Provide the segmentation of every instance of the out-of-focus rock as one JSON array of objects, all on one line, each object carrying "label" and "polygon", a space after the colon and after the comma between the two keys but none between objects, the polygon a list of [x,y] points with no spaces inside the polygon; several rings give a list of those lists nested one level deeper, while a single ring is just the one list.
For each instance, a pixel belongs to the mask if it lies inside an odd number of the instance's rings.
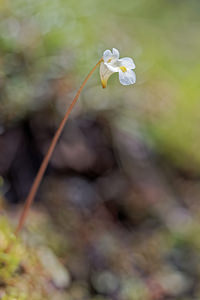
[{"label": "out-of-focus rock", "polygon": [[[76,172],[87,173],[91,172],[98,175],[109,170],[114,166],[115,162],[112,151],[110,136],[106,133],[106,129],[103,121],[98,120],[93,116],[80,116],[74,120],[69,120],[64,129],[61,139],[57,145],[50,163],[53,168],[61,171],[72,170]],[[47,148],[56,129],[58,127],[59,121],[54,118],[55,127],[53,131],[53,124],[52,119],[47,119],[45,123],[41,122],[43,115],[38,115],[30,121],[33,134],[36,138],[37,145],[43,155],[45,155]],[[53,132],[50,137],[49,132]]]},{"label": "out-of-focus rock", "polygon": [[192,287],[193,283],[191,279],[186,276],[182,273],[171,268],[171,270],[169,267],[162,270],[162,271],[156,274],[154,278],[162,287],[167,294],[173,296],[184,295],[184,293],[188,293]]},{"label": "out-of-focus rock", "polygon": [[49,248],[45,247],[39,247],[39,249],[37,251],[39,258],[42,264],[46,270],[49,274],[53,283],[54,283],[57,288],[66,288],[69,286],[70,282],[70,276],[66,268],[61,264],[57,258]]},{"label": "out-of-focus rock", "polygon": [[101,294],[110,295],[111,295],[115,292],[116,292],[119,287],[119,279],[117,276],[110,272],[105,270],[106,271],[98,272],[94,273],[91,278],[94,289]]}]

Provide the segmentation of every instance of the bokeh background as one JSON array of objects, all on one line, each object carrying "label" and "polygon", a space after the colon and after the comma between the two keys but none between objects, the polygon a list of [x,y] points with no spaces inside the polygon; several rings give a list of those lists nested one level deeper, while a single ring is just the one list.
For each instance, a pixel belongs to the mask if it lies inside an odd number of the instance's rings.
[{"label": "bokeh background", "polygon": [[[90,0],[79,1],[67,0],[0,0],[0,171],[1,219],[5,214],[15,225],[25,198],[54,133],[85,76],[100,58],[105,49],[117,48],[122,56],[133,57],[136,65],[137,84],[127,87],[120,85],[117,74],[110,77],[107,89],[102,90],[98,70],[90,79],[73,111],[57,146],[27,221],[24,238],[35,250],[45,266],[51,266],[46,273],[37,268],[29,278],[33,263],[24,266],[21,259],[18,263],[18,267],[7,282],[0,289],[0,298],[11,300],[10,288],[15,289],[17,299],[124,300],[169,299],[200,299],[200,150],[200,59],[200,0],[126,0],[122,1]],[[30,296],[20,296],[22,291]],[[44,279],[35,283],[39,276]]]}]

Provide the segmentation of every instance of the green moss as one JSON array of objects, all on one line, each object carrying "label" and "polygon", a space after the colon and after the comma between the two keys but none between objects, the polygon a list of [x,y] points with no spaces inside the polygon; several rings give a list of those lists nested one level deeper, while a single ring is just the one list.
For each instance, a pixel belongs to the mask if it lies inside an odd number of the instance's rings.
[{"label": "green moss", "polygon": [[23,248],[18,241],[15,236],[12,229],[9,225],[5,218],[1,218],[0,223],[0,282],[4,282],[13,276],[13,275],[19,266],[22,256],[23,252]]},{"label": "green moss", "polygon": [[28,299],[28,295],[25,294],[25,293],[17,291],[14,289],[11,290],[7,292],[6,293],[3,297],[2,300],[24,300]]}]

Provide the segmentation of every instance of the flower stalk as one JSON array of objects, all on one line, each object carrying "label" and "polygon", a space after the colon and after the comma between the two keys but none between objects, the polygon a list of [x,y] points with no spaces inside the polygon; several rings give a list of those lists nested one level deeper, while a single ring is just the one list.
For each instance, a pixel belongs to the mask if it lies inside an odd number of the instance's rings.
[{"label": "flower stalk", "polygon": [[43,177],[56,145],[65,125],[71,112],[79,97],[81,92],[88,80],[96,69],[101,63],[104,59],[102,57],[89,73],[83,82],[74,98],[58,128],[54,136],[47,152],[42,162],[31,188],[27,197],[21,214],[15,231],[15,235],[17,236],[21,230],[24,224],[28,214],[29,210],[37,192]]},{"label": "flower stalk", "polygon": [[135,65],[132,58],[126,57],[119,59],[119,52],[116,48],[112,48],[112,52],[109,50],[105,50],[102,57],[93,68],[86,77],[69,107],[54,136],[47,152],[42,162],[28,195],[25,201],[25,203],[16,228],[15,235],[17,236],[21,230],[24,224],[28,214],[31,205],[34,199],[39,187],[47,167],[57,143],[60,136],[71,112],[79,97],[81,92],[88,80],[99,65],[100,65],[100,76],[103,89],[107,86],[107,82],[110,76],[115,73],[119,73],[119,80],[121,84],[125,86],[134,84],[136,81],[136,76],[134,71]]}]

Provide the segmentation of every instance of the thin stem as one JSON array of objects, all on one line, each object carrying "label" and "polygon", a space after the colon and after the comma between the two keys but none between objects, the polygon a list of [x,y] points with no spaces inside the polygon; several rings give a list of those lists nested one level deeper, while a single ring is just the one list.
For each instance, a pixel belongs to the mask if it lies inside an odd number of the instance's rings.
[{"label": "thin stem", "polygon": [[102,62],[102,57],[99,61],[90,72],[85,79],[82,84],[73,100],[66,113],[61,123],[54,136],[47,152],[43,160],[36,176],[33,183],[28,195],[25,201],[24,207],[19,219],[19,221],[14,235],[18,235],[23,226],[30,208],[38,189],[47,167],[50,159],[60,136],[66,123],[68,119],[69,115],[77,101],[82,90],[86,83],[100,63]]}]

